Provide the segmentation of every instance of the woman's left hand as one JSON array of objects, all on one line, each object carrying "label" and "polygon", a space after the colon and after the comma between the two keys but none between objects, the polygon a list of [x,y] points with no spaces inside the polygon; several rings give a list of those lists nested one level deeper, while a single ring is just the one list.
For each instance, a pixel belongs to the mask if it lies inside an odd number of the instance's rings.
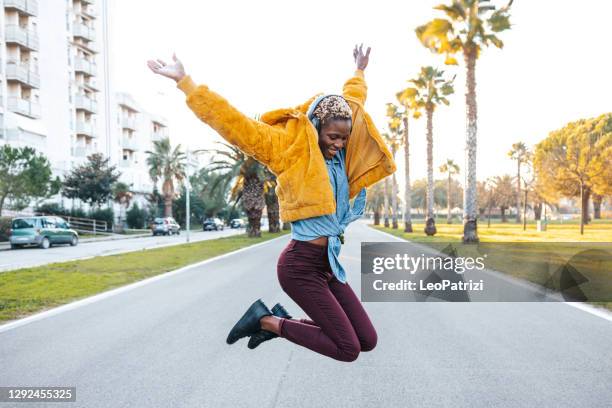
[{"label": "woman's left hand", "polygon": [[363,44],[359,45],[359,46],[355,45],[355,47],[353,51],[353,56],[358,69],[361,70],[365,70],[368,64],[369,60],[369,55],[372,47],[368,47],[365,54],[363,52]]}]

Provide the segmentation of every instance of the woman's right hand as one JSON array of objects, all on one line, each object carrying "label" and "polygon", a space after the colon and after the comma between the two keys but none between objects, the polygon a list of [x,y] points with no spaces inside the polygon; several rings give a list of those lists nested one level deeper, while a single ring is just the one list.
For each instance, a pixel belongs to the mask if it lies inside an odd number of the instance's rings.
[{"label": "woman's right hand", "polygon": [[186,75],[183,65],[179,59],[173,54],[173,64],[167,64],[163,61],[159,59],[155,60],[151,60],[147,61],[147,65],[153,72],[162,76],[170,78],[178,82]]}]

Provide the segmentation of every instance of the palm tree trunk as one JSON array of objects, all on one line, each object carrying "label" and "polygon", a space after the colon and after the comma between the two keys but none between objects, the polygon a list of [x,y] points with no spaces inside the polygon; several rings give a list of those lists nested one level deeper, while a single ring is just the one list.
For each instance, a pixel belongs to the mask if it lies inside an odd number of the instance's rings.
[{"label": "palm tree trunk", "polygon": [[516,211],[516,222],[517,224],[521,222],[521,217],[520,213],[519,208],[521,208],[520,182],[520,169],[521,161],[519,158],[517,161],[517,188]]},{"label": "palm tree trunk", "polygon": [[466,162],[467,168],[465,173],[464,212],[464,224],[463,243],[477,243],[479,240],[477,233],[477,189],[476,166],[477,142],[477,113],[475,72],[477,51],[475,47],[471,47],[463,51],[466,64],[466,114],[467,118],[466,137]]},{"label": "palm tree trunk", "polygon": [[452,223],[451,212],[451,172],[449,168],[448,174],[447,195],[447,224],[451,224]]},{"label": "palm tree trunk", "polygon": [[266,195],[265,193],[265,202],[268,216],[269,230],[270,233],[276,233],[280,232],[280,220],[279,201],[274,189],[270,189]]},{"label": "palm tree trunk", "polygon": [[410,162],[409,155],[409,142],[408,113],[407,111],[403,119],[404,125],[404,145],[405,167],[405,178],[404,211],[404,217],[403,215],[405,225],[404,232],[412,233],[413,231],[411,219],[411,192],[409,162]]},{"label": "palm tree trunk", "polygon": [[427,196],[426,194],[427,208],[426,223],[424,231],[428,236],[432,236],[436,234],[437,230],[436,230],[433,210],[434,206],[434,191],[433,168],[433,107],[427,107],[426,111],[427,115]]},{"label": "palm tree trunk", "polygon": [[374,225],[380,225],[380,212],[377,208],[374,212]]},{"label": "palm tree trunk", "polygon": [[173,195],[169,194],[165,194],[167,195],[164,195],[164,216],[167,217],[172,217],[172,207]]},{"label": "palm tree trunk", "polygon": [[389,227],[389,177],[385,178],[384,187],[384,206],[383,210],[384,218],[384,227],[387,228]]},{"label": "palm tree trunk", "polygon": [[398,208],[397,198],[398,188],[398,184],[396,179],[396,175],[397,174],[393,173],[392,180],[392,195],[391,199],[392,207],[392,228],[397,230],[398,226],[398,216],[397,218]]},{"label": "palm tree trunk", "polygon": [[254,176],[245,177],[244,182],[242,201],[244,209],[248,219],[247,233],[249,237],[261,237],[261,218],[264,206],[265,206],[263,182],[256,175]]}]

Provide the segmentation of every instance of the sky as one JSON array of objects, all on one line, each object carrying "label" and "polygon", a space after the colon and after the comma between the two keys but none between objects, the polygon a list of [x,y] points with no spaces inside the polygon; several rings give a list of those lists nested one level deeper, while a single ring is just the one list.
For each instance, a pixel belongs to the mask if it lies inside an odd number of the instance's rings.
[{"label": "sky", "polygon": [[[365,72],[368,89],[366,107],[380,132],[386,131],[385,103],[395,101],[395,93],[408,85],[407,80],[416,76],[421,66],[432,65],[444,69],[449,76],[455,75],[455,94],[450,96],[450,106],[437,109],[434,115],[434,169],[436,178],[441,178],[437,168],[451,158],[462,168],[458,179],[463,182],[465,134],[465,65],[443,66],[444,58],[425,49],[416,38],[414,28],[443,13],[432,9],[441,0],[397,1],[249,1],[235,0],[231,2],[183,0],[110,0],[111,73],[117,89],[131,94],[146,110],[168,118],[171,142],[193,149],[213,148],[222,138],[195,116],[186,105],[184,96],[172,80],[154,75],[146,66],[146,59],[157,58],[169,61],[174,51],[195,81],[207,85],[248,116],[302,103],[318,92],[340,93],[343,83],[352,76],[355,67],[351,52],[355,43],[363,43],[372,47],[369,65]],[[521,141],[531,147],[568,122],[612,111],[612,23],[612,3],[608,0],[515,0],[511,10],[512,29],[501,33],[504,49],[488,48],[480,55],[476,69],[478,114],[478,179],[515,172],[516,164],[506,156],[513,143]],[[410,171],[412,180],[426,177],[425,117],[410,122],[411,154]],[[404,163],[401,151],[397,156],[399,185],[403,185]]]}]

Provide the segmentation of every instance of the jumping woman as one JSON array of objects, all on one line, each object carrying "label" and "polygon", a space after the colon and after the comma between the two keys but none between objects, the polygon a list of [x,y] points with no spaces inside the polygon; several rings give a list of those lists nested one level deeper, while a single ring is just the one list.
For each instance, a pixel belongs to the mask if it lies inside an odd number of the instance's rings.
[{"label": "jumping woman", "polygon": [[[361,351],[373,350],[377,342],[377,333],[360,301],[346,280],[346,274],[338,259],[346,225],[362,216],[365,207],[366,188],[394,172],[396,167],[391,154],[364,108],[367,91],[364,75],[369,60],[370,48],[364,53],[361,45],[352,50],[357,69],[355,75],[344,84],[343,95],[320,95],[295,108],[281,109],[263,114],[259,120],[250,119],[205,85],[196,85],[175,55],[172,63],[150,60],[147,65],[154,73],[173,79],[185,94],[187,104],[196,115],[229,142],[268,167],[277,177],[276,192],[279,198],[281,221],[291,223],[292,239],[280,255],[277,266],[277,275],[282,288],[310,318],[296,320],[278,303],[270,310],[260,299],[253,303],[230,331],[226,341],[231,344],[244,337],[250,337],[248,347],[253,349],[263,342],[280,336],[292,342],[334,359],[347,362],[354,361]],[[352,207],[349,200],[354,198]]]}]

